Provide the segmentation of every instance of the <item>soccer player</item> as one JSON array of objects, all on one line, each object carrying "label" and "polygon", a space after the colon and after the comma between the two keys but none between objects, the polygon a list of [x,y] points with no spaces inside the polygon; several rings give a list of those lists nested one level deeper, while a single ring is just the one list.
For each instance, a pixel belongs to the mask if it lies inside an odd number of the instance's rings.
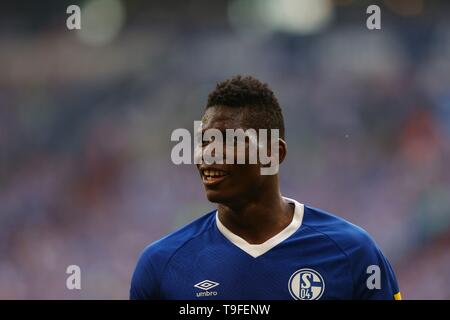
[{"label": "soccer player", "polygon": [[[280,299],[313,300],[322,299],[401,299],[394,273],[389,263],[370,236],[362,229],[336,216],[281,195],[278,175],[261,175],[261,163],[197,165],[208,200],[217,204],[217,208],[185,226],[148,246],[141,254],[132,278],[130,293],[130,299]],[[279,162],[283,161],[287,154],[282,111],[276,98],[268,86],[252,77],[237,76],[218,84],[209,96],[202,122],[202,130],[214,128],[223,132],[227,129],[278,129],[280,138],[278,146]]]}]

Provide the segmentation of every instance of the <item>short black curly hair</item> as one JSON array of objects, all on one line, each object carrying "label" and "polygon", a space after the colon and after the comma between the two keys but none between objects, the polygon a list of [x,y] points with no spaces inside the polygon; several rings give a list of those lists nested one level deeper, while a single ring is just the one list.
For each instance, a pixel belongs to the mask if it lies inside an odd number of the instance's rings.
[{"label": "short black curly hair", "polygon": [[238,75],[217,84],[215,90],[209,94],[206,109],[215,106],[223,106],[241,108],[248,108],[252,111],[248,117],[251,124],[255,129],[263,128],[268,129],[278,129],[280,134],[280,138],[284,139],[285,133],[284,121],[282,111],[277,99],[272,91],[265,82],[263,83],[251,76],[244,76]]}]

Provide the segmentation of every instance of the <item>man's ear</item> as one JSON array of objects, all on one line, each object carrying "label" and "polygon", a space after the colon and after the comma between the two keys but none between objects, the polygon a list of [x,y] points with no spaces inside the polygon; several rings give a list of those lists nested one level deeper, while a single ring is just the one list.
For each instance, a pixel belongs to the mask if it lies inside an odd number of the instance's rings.
[{"label": "man's ear", "polygon": [[[273,175],[278,174],[279,169],[279,165],[283,162],[286,156],[287,152],[287,146],[286,142],[282,139],[278,138],[274,145],[271,143],[269,151],[270,155],[268,156],[272,159],[270,159],[270,163],[261,167],[261,174],[264,175]],[[272,147],[276,147],[277,146],[279,147],[276,149],[272,149]],[[276,152],[271,152],[272,150],[276,150]]]},{"label": "man's ear", "polygon": [[283,139],[279,138],[279,163],[281,164],[284,160],[287,154],[287,144]]},{"label": "man's ear", "polygon": [[[278,139],[278,164],[281,164],[284,160],[287,154],[287,144],[283,139],[279,138]],[[269,158],[270,157],[272,156],[272,149],[273,145],[271,144],[270,143],[270,148],[267,150]],[[264,166],[269,166],[272,164],[268,164]]]}]

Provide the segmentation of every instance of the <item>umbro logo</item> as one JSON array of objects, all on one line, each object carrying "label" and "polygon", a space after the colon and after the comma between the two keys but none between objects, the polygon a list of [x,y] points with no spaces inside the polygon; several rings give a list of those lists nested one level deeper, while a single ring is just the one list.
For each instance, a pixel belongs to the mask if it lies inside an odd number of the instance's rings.
[{"label": "umbro logo", "polygon": [[219,283],[209,280],[204,280],[194,285],[194,287],[204,290],[208,290],[213,288],[219,285]]},{"label": "umbro logo", "polygon": [[194,285],[194,287],[205,291],[198,292],[196,293],[197,297],[215,296],[217,295],[217,291],[209,291],[209,290],[218,286],[219,284],[220,283],[216,282],[209,280],[204,280]]}]

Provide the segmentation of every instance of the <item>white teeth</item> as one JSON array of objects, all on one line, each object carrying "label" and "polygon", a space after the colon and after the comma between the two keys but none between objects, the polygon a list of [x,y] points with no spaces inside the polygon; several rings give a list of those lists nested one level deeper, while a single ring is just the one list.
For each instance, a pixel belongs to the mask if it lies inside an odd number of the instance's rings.
[{"label": "white teeth", "polygon": [[223,176],[226,174],[222,171],[216,170],[204,170],[203,173],[206,178],[209,178]]}]

